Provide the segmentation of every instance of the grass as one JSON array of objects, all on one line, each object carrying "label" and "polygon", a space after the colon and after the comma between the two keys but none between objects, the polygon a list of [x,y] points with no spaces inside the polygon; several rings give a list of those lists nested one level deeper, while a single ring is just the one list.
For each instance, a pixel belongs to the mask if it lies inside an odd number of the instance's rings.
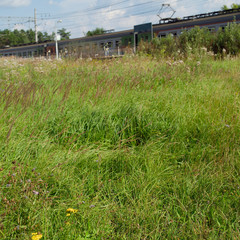
[{"label": "grass", "polygon": [[239,125],[240,113],[239,58],[229,59],[222,61],[206,58],[181,61],[154,59],[147,57],[125,57],[121,59],[102,61],[56,61],[16,59],[0,59],[0,185],[0,239],[34,239],[33,233],[41,234],[43,239],[198,239],[240,239],[240,218],[240,179],[239,145],[240,133]]}]

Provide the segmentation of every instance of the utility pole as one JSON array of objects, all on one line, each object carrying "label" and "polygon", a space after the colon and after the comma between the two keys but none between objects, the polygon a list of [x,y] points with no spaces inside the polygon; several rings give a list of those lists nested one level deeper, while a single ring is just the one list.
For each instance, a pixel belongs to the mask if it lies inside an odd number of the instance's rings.
[{"label": "utility pole", "polygon": [[35,42],[38,43],[38,39],[37,26],[37,20],[36,7],[34,10],[34,19],[35,33]]},{"label": "utility pole", "polygon": [[30,16],[28,21],[29,23],[29,29],[31,29],[31,26],[30,25],[32,21],[31,22],[31,18]]},{"label": "utility pole", "polygon": [[62,20],[58,20],[55,24],[55,41],[56,53],[56,57],[57,61],[59,58],[58,43],[57,27],[58,22],[59,23],[62,23]]},{"label": "utility pole", "polygon": [[8,28],[10,31],[10,23],[11,17],[8,17]]}]

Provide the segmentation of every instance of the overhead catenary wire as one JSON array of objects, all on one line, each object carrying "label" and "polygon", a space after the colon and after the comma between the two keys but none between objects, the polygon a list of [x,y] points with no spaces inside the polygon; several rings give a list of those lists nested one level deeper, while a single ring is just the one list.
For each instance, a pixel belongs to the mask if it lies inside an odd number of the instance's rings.
[{"label": "overhead catenary wire", "polygon": [[[132,8],[136,7],[153,3],[157,3],[157,6],[160,4],[158,3],[166,0],[155,0],[153,1],[149,1],[141,3],[130,5],[123,7],[111,9],[108,9],[113,5],[108,5],[107,7],[95,9],[87,11],[81,10],[83,11],[74,12],[78,14],[73,14],[70,16],[66,15],[69,13],[62,13],[61,15],[57,15],[53,16],[50,18],[46,18],[46,20],[49,19],[60,19],[58,18],[65,19],[80,17],[88,15],[86,16],[94,16],[89,14],[90,11],[94,11],[107,9],[108,10],[104,12],[111,12],[121,10]],[[95,12],[94,15],[99,14]],[[100,13],[102,13],[102,11],[99,12]],[[183,0],[178,0],[181,1]],[[127,1],[122,1],[125,2]]]},{"label": "overhead catenary wire", "polygon": [[63,13],[52,16],[54,17],[47,18],[50,19],[56,19],[60,18],[58,17],[63,18],[64,15],[72,15],[78,13],[89,13],[89,12],[98,10],[110,7],[117,5],[119,5],[126,2],[129,2],[129,0],[125,0],[123,1],[117,2],[110,4],[106,5],[106,4],[101,6],[93,7],[95,8],[90,8],[78,11],[70,12]]},{"label": "overhead catenary wire", "polygon": [[[120,8],[108,10],[109,11],[104,12],[104,14],[106,14],[116,11],[127,8],[130,8],[128,7],[123,7],[125,8]],[[147,1],[149,2],[138,4],[133,5],[130,7],[135,7],[140,6],[144,4],[156,3],[156,1]],[[85,12],[84,14],[71,16],[72,19],[75,19],[81,16],[82,16],[86,15]],[[93,18],[96,19],[97,19],[97,15],[95,12],[94,16],[93,15],[89,15],[89,14],[86,16],[90,17],[95,17]],[[129,17],[129,15],[125,15],[123,16],[118,16],[115,18],[121,19],[125,17]],[[63,15],[61,19],[64,19],[66,23],[69,19],[68,18],[64,18],[64,17]],[[137,14],[130,14],[130,16],[135,16],[139,14]],[[185,0],[181,0],[177,1],[174,1],[174,3],[182,1],[183,1]],[[152,5],[152,7],[158,7],[158,5]],[[158,9],[157,9],[154,11],[151,12],[156,12],[156,14]],[[72,23],[74,23],[75,22],[71,22],[71,27],[73,26]],[[103,14],[103,12],[100,12],[99,14]],[[149,11],[148,11],[145,13],[149,13]],[[100,16],[102,15],[98,16],[102,18],[102,16]],[[142,14],[141,12],[139,15]],[[166,2],[164,1],[163,1],[161,2]],[[203,0],[205,1],[207,0]]]},{"label": "overhead catenary wire", "polygon": [[[155,7],[152,11],[148,11],[137,13],[132,13],[127,15],[121,16],[117,15],[119,16],[113,17],[119,19],[131,16],[141,15],[145,13],[153,12],[157,12],[156,7],[158,7],[159,4],[151,6],[154,7]],[[107,11],[103,13],[102,11],[101,14],[106,14],[114,12],[122,9],[126,9],[130,7],[123,7],[125,8],[112,9]],[[140,6],[147,3],[140,3],[142,4],[137,4],[130,6],[133,7]],[[97,19],[98,18],[96,13],[93,15],[95,16],[91,15],[92,16],[87,15],[89,17],[94,17],[94,19]],[[75,18],[80,17],[80,14],[76,16],[72,16],[71,18]],[[148,1],[147,4],[155,2],[156,4],[156,1]],[[84,13],[83,15],[82,14],[81,16],[82,16],[85,15]],[[67,19],[64,20],[67,22]],[[101,17],[102,19],[102,16],[98,16]],[[63,19],[65,18],[60,18]],[[72,27],[72,24],[71,25]]]},{"label": "overhead catenary wire", "polygon": [[[66,15],[71,14],[82,12],[82,14],[88,14],[89,17],[89,12],[105,9],[114,6],[119,5],[123,3],[129,2],[129,0],[125,0],[123,1],[114,2],[114,3],[95,7],[96,8],[89,8],[85,10],[72,12],[66,13],[65,13]],[[60,15],[55,15],[55,17],[48,18],[50,17],[45,18],[41,18],[41,20],[55,20],[61,18],[61,19],[65,19],[63,14]],[[149,2],[156,2],[154,1],[148,1],[147,3],[135,4],[138,5],[147,4]],[[73,15],[69,18],[74,18],[79,17],[78,15]],[[133,6],[127,6],[123,8],[120,9],[123,9],[131,7],[135,7]],[[30,18],[28,17],[24,17],[28,19]],[[118,9],[114,9],[113,11],[117,10]],[[33,21],[33,17],[32,20],[30,21]],[[8,25],[9,27],[9,22]],[[21,18],[20,16],[19,18]],[[20,22],[19,24],[21,24]]]},{"label": "overhead catenary wire", "polygon": [[[61,25],[65,28],[66,28],[70,27],[71,33],[74,29],[78,29],[85,26],[83,25],[81,25],[75,22],[77,21],[73,19],[75,19],[81,17],[78,15],[76,16],[71,16],[71,17],[69,20],[69,18],[67,19],[62,16],[61,15],[61,19],[64,19],[65,24]],[[154,8],[155,6],[154,10],[142,12],[134,14],[130,13],[132,14],[121,16],[117,16],[113,18],[116,19],[123,19],[127,17],[135,16],[140,15],[151,12],[156,12],[155,8],[158,7],[159,3],[159,0],[157,1],[148,1],[144,3],[139,4],[135,4],[131,6],[132,8],[135,7],[140,6],[144,4],[154,3],[156,4],[157,2],[157,5],[153,6]],[[129,6],[125,6],[127,7],[116,8],[109,10],[108,8],[108,10],[104,12],[106,14],[116,11],[120,9],[128,9]],[[87,16],[92,18],[93,16],[94,18],[95,19],[102,18],[100,14],[100,16],[97,15],[99,14],[94,13],[94,16],[88,14]],[[126,2],[128,1],[121,1],[121,3]],[[50,19],[46,19],[46,21],[50,21]],[[100,12],[101,15],[103,12]],[[73,20],[71,21],[70,19],[71,19]],[[109,20],[112,21],[112,20],[113,19]],[[84,14],[85,16],[85,13]],[[98,22],[99,24],[99,21]]]},{"label": "overhead catenary wire", "polygon": [[[155,8],[160,5],[152,5],[152,8],[150,10],[142,12],[138,12],[133,14],[132,13],[127,15],[125,13],[123,16],[119,16],[119,15],[110,19],[110,20],[112,23],[114,19],[120,20],[121,19],[127,18],[133,16],[143,15],[145,14],[152,13],[157,14],[157,10],[159,10]],[[66,27],[71,27],[71,29],[76,28],[83,27],[83,25],[78,24],[75,26],[74,27],[71,20],[68,26],[67,24],[63,25]],[[106,11],[105,14],[107,14],[113,12],[117,10],[120,10],[118,9],[111,9],[113,10]],[[90,17],[94,17],[94,20],[97,20],[98,18],[96,14],[93,16]],[[151,2],[151,3],[155,2],[156,4],[156,1],[151,1],[146,2],[149,4]],[[137,4],[133,6],[138,6],[144,4],[142,3],[141,4]],[[98,17],[102,19],[102,16],[101,15]],[[185,0],[181,0],[179,1],[183,1]],[[121,7],[120,9],[122,9]],[[74,17],[76,17],[75,15]],[[98,23],[99,25],[99,22]]]},{"label": "overhead catenary wire", "polygon": [[[51,21],[56,21],[58,18],[63,20],[61,27],[66,29],[75,35],[80,35],[81,32],[86,31],[86,25],[89,27],[91,24],[93,30],[94,27],[102,27],[106,26],[112,28],[116,30],[121,30],[121,25],[126,28],[131,28],[133,27],[132,23],[136,21],[132,20],[129,24],[119,24],[119,22],[125,22],[124,20],[129,18],[134,17],[138,24],[146,22],[151,18],[157,18],[156,15],[162,3],[167,3],[169,2],[175,6],[177,11],[180,4],[184,7],[185,10],[190,9],[195,9],[198,5],[209,2],[206,0],[201,0],[193,4],[189,4],[187,0],[177,0],[173,1],[159,0],[154,0],[141,2],[136,4],[132,4],[130,0],[125,0],[121,1],[116,1],[110,4],[99,5],[88,9],[54,15],[50,17],[46,16],[41,18],[38,23],[39,28],[45,29],[48,33],[50,29],[45,26],[49,26]],[[82,25],[80,22],[79,18],[81,18]],[[132,10],[130,14],[128,10]],[[117,24],[116,28],[113,24]],[[118,11],[122,11],[118,14],[117,16]],[[112,15],[116,14],[116,16],[109,16]],[[19,25],[25,23],[21,22]],[[148,15],[145,18],[144,15]],[[143,6],[144,8],[145,11],[143,11]],[[9,23],[5,25],[9,25]]]},{"label": "overhead catenary wire", "polygon": [[[119,21],[121,19],[128,18],[132,16],[137,16],[143,14],[143,15],[147,13],[152,13],[153,15],[151,16],[155,16],[157,12],[155,9],[151,11],[147,11],[139,13],[139,12],[136,14],[125,15],[122,17],[121,18],[117,17],[117,19],[111,19],[111,23],[113,24],[116,22],[114,21]],[[75,34],[75,36],[77,32],[80,32],[81,27],[85,27],[83,26],[79,26],[81,25],[76,26],[72,26],[71,24],[71,33]],[[129,29],[133,27],[132,23],[131,25],[127,25],[126,24],[125,29]],[[146,22],[146,20],[139,19],[143,21],[141,23],[140,21],[135,24],[138,24]],[[120,30],[125,28],[117,28],[117,30]],[[156,22],[154,23],[157,23],[157,19]],[[203,2],[205,2],[204,0]],[[102,25],[104,25],[103,23]],[[99,22],[98,23],[99,25]]]}]

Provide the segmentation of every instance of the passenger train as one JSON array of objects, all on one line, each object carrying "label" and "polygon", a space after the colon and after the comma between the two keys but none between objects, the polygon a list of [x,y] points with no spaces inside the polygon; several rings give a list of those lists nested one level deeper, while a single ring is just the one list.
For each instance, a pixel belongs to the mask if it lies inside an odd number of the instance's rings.
[{"label": "passenger train", "polygon": [[[79,57],[88,57],[101,56],[106,54],[105,47],[106,45],[108,49],[107,55],[122,55],[127,51],[128,47],[133,48],[137,46],[140,41],[150,41],[155,36],[160,38],[165,37],[169,34],[176,36],[180,35],[182,31],[191,29],[198,25],[201,28],[206,27],[211,31],[216,31],[220,28],[225,28],[227,24],[233,22],[240,23],[240,8],[236,9],[233,9],[189,16],[181,18],[169,18],[161,19],[158,24],[152,24],[152,23],[137,25],[132,29],[117,32],[105,33],[105,34],[59,41],[58,43],[59,55],[62,57],[74,56]],[[33,44],[9,47],[0,50],[0,56],[15,56],[27,58],[28,57],[37,57],[41,56],[46,57],[56,56],[56,44],[53,40],[52,42],[37,43]]]}]

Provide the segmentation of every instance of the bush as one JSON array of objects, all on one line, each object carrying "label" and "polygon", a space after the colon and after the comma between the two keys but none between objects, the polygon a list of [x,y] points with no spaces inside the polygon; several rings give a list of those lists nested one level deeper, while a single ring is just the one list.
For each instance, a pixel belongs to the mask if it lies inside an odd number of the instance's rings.
[{"label": "bush", "polygon": [[145,53],[150,54],[155,56],[170,57],[178,58],[183,56],[186,57],[193,53],[197,56],[199,55],[206,54],[207,51],[213,51],[215,55],[225,56],[223,54],[237,55],[240,51],[240,26],[235,22],[229,24],[224,30],[221,28],[216,32],[210,32],[208,28],[201,28],[197,26],[192,29],[188,31],[183,31],[179,37],[174,37],[170,34],[165,38],[153,38],[152,42],[148,43],[142,42],[138,49],[140,53]]},{"label": "bush", "polygon": [[228,25],[224,30],[220,28],[216,34],[212,45],[212,48],[215,54],[223,54],[223,49],[225,49],[227,54],[235,55],[239,54],[240,50],[240,26],[235,22],[228,24]]}]

